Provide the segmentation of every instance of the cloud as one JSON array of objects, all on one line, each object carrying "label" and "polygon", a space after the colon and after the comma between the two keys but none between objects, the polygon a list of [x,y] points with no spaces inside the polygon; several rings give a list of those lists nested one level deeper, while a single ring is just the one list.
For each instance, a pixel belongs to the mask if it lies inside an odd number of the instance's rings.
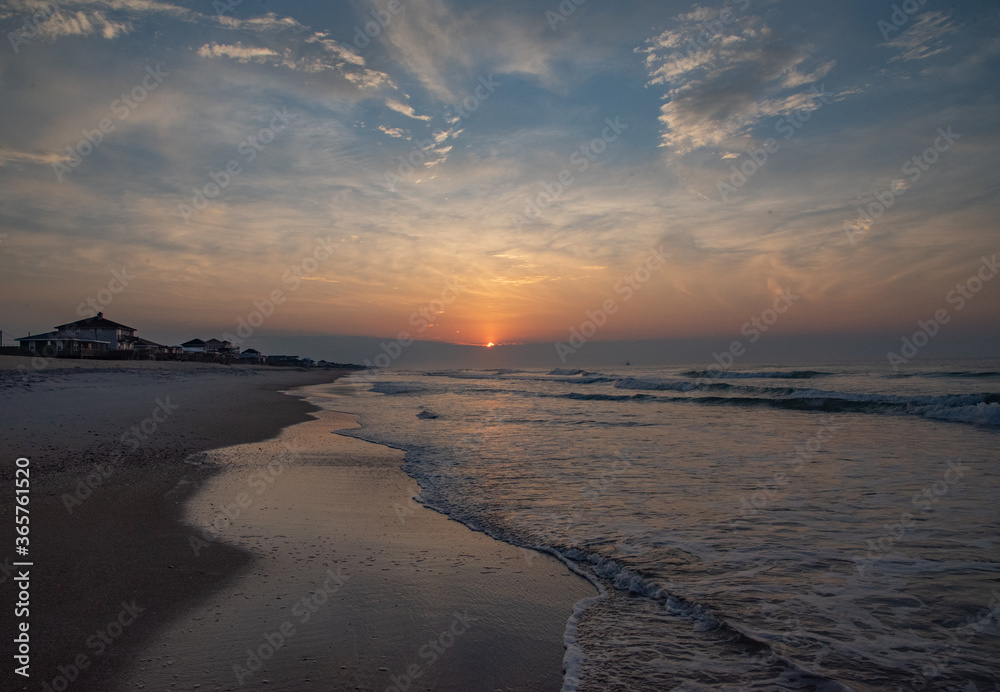
[{"label": "cloud", "polygon": [[957,33],[958,29],[950,20],[950,16],[940,12],[926,12],[914,24],[896,38],[880,45],[889,48],[901,50],[901,53],[891,58],[889,62],[921,60],[949,51],[952,47],[944,42],[944,37],[951,34]]},{"label": "cloud", "polygon": [[33,34],[28,30],[36,31],[39,38],[51,40],[72,36],[100,36],[109,40],[134,30],[133,21],[149,15],[161,15],[189,23],[208,25],[226,29],[261,33],[288,30],[303,31],[307,28],[291,17],[282,17],[270,12],[260,16],[243,19],[220,14],[208,15],[175,5],[154,0],[76,0],[73,4],[80,9],[60,8],[56,2],[40,2],[36,0],[12,0],[0,16],[7,18],[23,15],[27,25],[14,34],[20,35]]},{"label": "cloud", "polygon": [[342,62],[362,67],[366,66],[364,58],[351,49],[346,47],[334,40],[328,38],[328,34],[319,31],[306,39],[306,43],[316,43],[320,45],[328,52]]},{"label": "cloud", "polygon": [[37,33],[40,38],[52,40],[72,36],[98,36],[110,40],[131,31],[132,25],[128,22],[115,21],[96,11],[79,11],[71,13],[56,11],[37,26]]},{"label": "cloud", "polygon": [[339,73],[348,81],[360,89],[396,88],[389,76],[382,72],[367,68],[363,57],[333,40],[327,38],[325,33],[314,33],[302,41],[295,38],[285,39],[286,46],[279,51],[269,47],[246,46],[241,41],[234,44],[209,43],[200,47],[196,55],[205,58],[227,58],[243,63],[267,64],[292,70],[313,73],[332,71]]},{"label": "cloud", "polygon": [[407,136],[406,131],[401,128],[392,128],[381,125],[376,128],[380,131],[394,138],[403,138]]},{"label": "cloud", "polygon": [[783,40],[758,18],[750,16],[734,19],[729,27],[720,20],[705,24],[713,16],[699,10],[680,17],[676,26],[650,39],[636,51],[646,54],[645,63],[649,76],[648,87],[666,87],[659,120],[663,128],[660,144],[678,154],[684,154],[699,148],[724,146],[737,149],[763,119],[799,111],[812,111],[822,104],[811,91],[801,89],[824,78],[836,66],[833,60],[815,61],[811,45],[793,45]]},{"label": "cloud", "polygon": [[483,3],[478,6],[461,5],[440,0],[406,0],[406,10],[389,23],[379,37],[394,61],[416,78],[428,94],[443,104],[458,104],[478,86],[478,79],[490,73],[527,76],[546,87],[561,91],[566,89],[565,81],[556,76],[554,65],[569,62],[575,64],[600,64],[605,48],[602,41],[576,39],[572,32],[561,32],[554,38],[542,12],[521,13],[502,5]]},{"label": "cloud", "polygon": [[0,147],[0,166],[7,165],[13,163],[27,163],[41,165],[47,165],[64,161],[67,156],[56,154],[36,154],[11,150],[6,148]]},{"label": "cloud", "polygon": [[271,32],[289,29],[294,30],[306,30],[306,27],[291,17],[280,17],[270,12],[261,16],[242,19],[226,15],[206,17],[224,28],[239,30],[263,32]]},{"label": "cloud", "polygon": [[433,118],[430,116],[416,114],[415,110],[409,105],[395,99],[387,99],[385,103],[387,107],[412,119],[423,121],[429,121]]},{"label": "cloud", "polygon": [[239,42],[234,45],[229,45],[213,43],[204,45],[197,52],[198,56],[213,58],[224,57],[236,60],[240,62],[259,62],[272,61],[276,58],[280,58],[279,53],[267,48],[247,47]]}]

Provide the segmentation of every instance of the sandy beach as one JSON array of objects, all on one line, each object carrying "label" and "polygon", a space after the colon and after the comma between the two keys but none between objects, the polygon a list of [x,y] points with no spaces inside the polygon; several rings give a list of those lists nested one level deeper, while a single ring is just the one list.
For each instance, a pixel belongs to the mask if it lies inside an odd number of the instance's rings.
[{"label": "sandy beach", "polygon": [[[26,360],[7,357],[0,365],[8,459],[31,459],[31,678],[27,681],[4,669],[5,690],[70,690],[557,689],[561,682],[562,632],[574,602],[593,593],[591,587],[553,559],[499,543],[412,502],[418,485],[399,470],[402,453],[331,433],[357,424],[353,416],[324,411],[280,390],[334,380],[340,372],[162,363],[54,362],[40,371],[17,370]],[[5,539],[13,541],[12,513],[5,502],[2,519]],[[7,463],[3,475],[12,479],[13,463]],[[6,643],[5,661],[15,653]]]}]

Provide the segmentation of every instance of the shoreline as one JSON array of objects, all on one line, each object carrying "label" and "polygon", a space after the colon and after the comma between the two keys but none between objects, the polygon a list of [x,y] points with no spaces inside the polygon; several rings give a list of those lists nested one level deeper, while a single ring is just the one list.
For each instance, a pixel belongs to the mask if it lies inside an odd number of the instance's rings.
[{"label": "shoreline", "polygon": [[[133,368],[127,362],[103,368],[82,368],[76,362],[38,374],[28,386],[13,386],[0,358],[0,388],[17,424],[8,452],[23,457],[22,449],[39,449],[32,459],[33,558],[37,560],[32,577],[32,677],[28,685],[12,675],[17,690],[115,690],[152,688],[207,689],[255,689],[257,683],[222,675],[217,687],[200,682],[218,671],[218,660],[196,678],[185,679],[185,663],[225,645],[241,631],[265,632],[275,586],[290,571],[265,572],[275,555],[302,552],[307,544],[265,548],[229,535],[198,545],[205,533],[192,532],[192,509],[212,497],[233,499],[246,478],[218,460],[238,448],[249,458],[268,448],[273,459],[280,439],[308,429],[324,434],[322,470],[313,458],[290,468],[285,478],[310,478],[272,493],[244,514],[266,513],[281,494],[294,515],[327,510],[328,499],[301,499],[321,486],[336,494],[340,521],[355,528],[328,542],[332,558],[321,564],[349,563],[354,580],[340,597],[354,617],[345,621],[332,609],[329,617],[354,638],[328,632],[322,638],[302,637],[295,643],[309,654],[279,675],[300,679],[288,688],[272,674],[266,689],[311,689],[299,674],[318,656],[347,656],[336,670],[325,672],[321,683],[376,690],[391,689],[420,659],[427,627],[419,615],[443,617],[444,595],[454,591],[483,618],[445,663],[430,667],[421,683],[444,689],[466,689],[471,676],[507,690],[561,687],[565,628],[575,603],[592,592],[590,585],[549,555],[526,561],[518,548],[488,537],[423,506],[401,526],[391,505],[413,500],[417,483],[400,468],[403,453],[323,430],[322,416],[338,416],[308,401],[307,386],[333,382],[346,372],[313,372],[221,366]],[[258,534],[293,533],[280,516],[271,516]],[[139,441],[128,435],[139,417],[165,419],[146,435],[139,424]],[[231,629],[196,637],[190,632],[229,617]],[[117,454],[112,473],[101,479],[92,470]],[[206,466],[183,462],[197,451],[214,461]],[[177,645],[177,632],[197,646]],[[359,618],[369,630],[360,640]],[[522,664],[531,672],[510,676]],[[339,558],[345,545],[357,552]],[[316,567],[309,578],[328,573]],[[0,521],[12,526],[5,509]],[[94,404],[111,396],[115,404]],[[381,604],[396,599],[391,611]]]}]

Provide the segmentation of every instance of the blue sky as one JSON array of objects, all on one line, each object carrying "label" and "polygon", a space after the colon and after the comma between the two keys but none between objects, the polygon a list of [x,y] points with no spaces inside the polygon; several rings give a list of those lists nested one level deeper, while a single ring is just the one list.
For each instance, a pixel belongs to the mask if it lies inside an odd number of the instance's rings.
[{"label": "blue sky", "polygon": [[[4,333],[19,336],[70,320],[86,300],[150,337],[173,342],[230,331],[257,308],[266,314],[252,339],[310,335],[389,337],[405,331],[422,339],[475,344],[563,341],[610,299],[615,304],[593,339],[726,338],[789,289],[802,298],[775,323],[771,335],[882,335],[890,346],[947,303],[947,295],[997,251],[1000,9],[995,3],[734,1],[723,3],[639,2],[474,2],[407,0],[396,2],[171,2],[156,0],[0,1],[0,266]],[[1000,286],[986,283],[940,337],[994,354]],[[107,288],[115,270],[133,278],[113,295]],[[641,270],[653,250],[669,257],[659,267]],[[283,299],[267,311],[274,291]],[[423,308],[433,319],[412,319]]]}]

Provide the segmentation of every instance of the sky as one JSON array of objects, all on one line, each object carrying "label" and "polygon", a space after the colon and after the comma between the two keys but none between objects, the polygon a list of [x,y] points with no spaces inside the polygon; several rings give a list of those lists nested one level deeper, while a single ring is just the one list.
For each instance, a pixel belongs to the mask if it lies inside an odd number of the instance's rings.
[{"label": "sky", "polygon": [[819,352],[884,358],[920,329],[930,334],[924,355],[996,356],[1000,328],[1000,281],[991,282],[998,245],[1000,6],[993,2],[732,0],[727,2],[382,0],[338,2],[258,0],[5,0],[0,5],[0,323],[5,342],[100,311],[161,343],[239,334],[241,345],[354,363],[413,340],[467,345],[461,353],[529,351],[554,362],[580,361],[604,342],[643,343],[642,357],[704,361],[731,342],[802,361]]}]

